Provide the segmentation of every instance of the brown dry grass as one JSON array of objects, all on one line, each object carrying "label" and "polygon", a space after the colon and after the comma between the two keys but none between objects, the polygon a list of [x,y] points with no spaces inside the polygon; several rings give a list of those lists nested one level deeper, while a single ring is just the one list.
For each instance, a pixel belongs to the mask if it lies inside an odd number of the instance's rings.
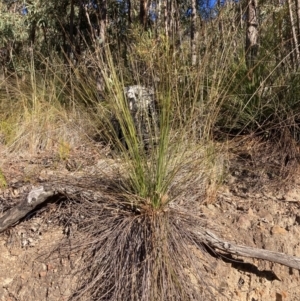
[{"label": "brown dry grass", "polygon": [[[120,192],[120,178],[117,183],[109,184],[99,183],[98,187],[103,193],[103,199],[98,201],[87,199],[80,199],[75,210],[85,218],[78,221],[78,227],[80,234],[80,239],[72,248],[84,250],[85,258],[78,273],[82,276],[79,286],[71,300],[214,300],[213,293],[214,289],[205,275],[205,269],[211,269],[206,249],[198,239],[199,233],[204,232],[208,222],[195,212],[196,202],[172,202],[160,209],[154,209],[151,205],[135,207],[128,202],[128,196]],[[199,251],[203,255],[199,257]]]}]

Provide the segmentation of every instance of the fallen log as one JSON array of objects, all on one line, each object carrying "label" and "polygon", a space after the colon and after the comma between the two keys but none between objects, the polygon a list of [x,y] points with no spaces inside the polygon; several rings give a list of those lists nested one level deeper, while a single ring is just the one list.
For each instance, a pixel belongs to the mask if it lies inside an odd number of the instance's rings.
[{"label": "fallen log", "polygon": [[47,199],[56,194],[54,190],[45,191],[44,187],[41,186],[33,189],[30,191],[26,199],[19,204],[6,211],[0,219],[0,233],[12,226],[23,218],[32,211],[38,206],[45,202]]}]

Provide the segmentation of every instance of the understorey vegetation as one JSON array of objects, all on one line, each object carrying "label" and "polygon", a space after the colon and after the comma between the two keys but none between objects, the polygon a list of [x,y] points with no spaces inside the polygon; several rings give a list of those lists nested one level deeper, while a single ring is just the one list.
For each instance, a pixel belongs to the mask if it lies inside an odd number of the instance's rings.
[{"label": "understorey vegetation", "polygon": [[[269,161],[276,165],[276,177],[286,177],[291,172],[299,158],[300,121],[299,20],[291,7],[297,7],[299,1],[287,1],[282,4],[262,3],[259,15],[255,15],[257,3],[244,1],[220,4],[210,11],[205,5],[194,1],[91,1],[65,1],[32,2],[28,4],[17,1],[1,1],[0,8],[4,17],[0,24],[0,142],[8,153],[35,153],[45,150],[52,150],[60,160],[65,160],[78,145],[97,145],[98,151],[109,148],[109,155],[115,163],[114,167],[98,172],[96,183],[94,173],[86,190],[99,192],[100,196],[94,199],[76,194],[70,197],[74,210],[86,218],[76,220],[78,227],[78,242],[72,248],[84,251],[85,258],[77,272],[78,286],[71,300],[215,300],[218,293],[206,275],[212,254],[216,255],[203,238],[206,229],[214,229],[214,223],[205,219],[198,210],[199,204],[213,200],[217,189],[226,176],[231,145],[242,139],[266,146]],[[131,86],[137,86],[145,95],[135,95],[135,102],[131,103],[129,94]]]}]

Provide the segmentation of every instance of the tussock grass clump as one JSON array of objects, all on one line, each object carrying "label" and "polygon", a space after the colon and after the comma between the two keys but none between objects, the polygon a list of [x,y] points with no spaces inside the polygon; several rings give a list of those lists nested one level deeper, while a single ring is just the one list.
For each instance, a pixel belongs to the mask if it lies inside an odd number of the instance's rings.
[{"label": "tussock grass clump", "polygon": [[[96,104],[97,113],[101,119],[100,131],[114,146],[113,156],[121,161],[118,175],[108,175],[111,183],[104,187],[95,187],[103,192],[103,200],[82,200],[77,210],[85,217],[83,221],[79,221],[79,229],[85,236],[84,242],[80,241],[75,248],[82,248],[85,253],[85,260],[80,268],[81,280],[71,300],[213,300],[213,287],[206,276],[204,265],[209,269],[210,264],[206,256],[207,252],[199,237],[208,225],[196,208],[206,199],[207,187],[220,180],[223,172],[221,164],[214,168],[218,153],[213,143],[209,143],[202,134],[203,141],[199,142],[199,136],[193,128],[196,100],[186,97],[186,102],[181,100],[182,92],[174,87],[172,65],[162,61],[160,71],[170,68],[167,78],[155,88],[155,92],[159,125],[156,131],[149,126],[150,136],[149,147],[145,148],[144,137],[139,134],[139,125],[133,116],[124,90],[124,79],[114,63],[108,49],[103,61],[98,61],[99,70],[109,70],[109,73],[101,72],[107,87],[106,96],[103,101]],[[121,139],[111,121],[112,116],[118,122],[122,135]],[[152,119],[144,118],[141,123],[150,123]],[[184,108],[185,119],[178,118]],[[104,176],[100,173],[99,178]]]},{"label": "tussock grass clump", "polygon": [[199,232],[203,232],[207,222],[189,210],[185,210],[184,206],[165,207],[164,209],[154,209],[149,206],[141,211],[134,210],[130,206],[111,200],[106,200],[106,206],[98,206],[90,201],[89,206],[85,203],[86,210],[81,212],[85,217],[84,226],[80,230],[90,234],[82,243],[81,247],[86,251],[83,274],[81,285],[71,300],[214,300],[211,294],[213,288],[209,286],[209,280],[205,276],[204,263],[209,269],[209,262],[204,247],[197,237]]}]

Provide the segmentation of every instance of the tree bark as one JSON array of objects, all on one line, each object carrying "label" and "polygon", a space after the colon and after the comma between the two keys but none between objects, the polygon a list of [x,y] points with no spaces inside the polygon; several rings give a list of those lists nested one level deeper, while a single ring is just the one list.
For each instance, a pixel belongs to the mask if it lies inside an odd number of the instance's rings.
[{"label": "tree bark", "polygon": [[249,0],[247,10],[247,21],[246,42],[246,50],[245,48],[246,56],[246,62],[248,69],[251,69],[255,64],[258,52],[258,23],[257,8],[258,10],[257,0]]},{"label": "tree bark", "polygon": [[290,21],[292,32],[293,39],[294,43],[294,47],[293,47],[295,51],[296,55],[296,67],[298,67],[300,60],[300,54],[298,42],[297,31],[295,24],[293,13],[293,6],[291,0],[288,0],[287,3],[288,3],[288,7],[289,11]]},{"label": "tree bark", "polygon": [[208,230],[206,230],[198,234],[206,244],[215,249],[218,249],[226,253],[235,255],[240,256],[253,258],[265,260],[272,262],[278,263],[292,268],[300,270],[300,258],[298,257],[287,255],[286,254],[272,251],[234,244],[234,243],[223,240],[218,237],[213,233]]},{"label": "tree bark", "polygon": [[16,206],[6,211],[2,217],[0,219],[0,233],[4,231],[26,216],[27,214],[31,212],[39,205],[43,203],[52,196],[53,196],[57,193],[56,192],[52,190],[46,191],[45,192],[44,187],[39,187],[30,191],[30,192],[25,200]]},{"label": "tree bark", "polygon": [[127,12],[128,19],[128,23],[131,24],[132,23],[131,12],[131,0],[127,0],[127,4],[128,14]]},{"label": "tree bark", "polygon": [[198,57],[197,52],[197,48],[198,32],[196,28],[197,14],[197,2],[196,0],[192,0],[192,4],[191,21],[191,56],[192,54],[191,60],[192,66],[196,66]]},{"label": "tree bark", "polygon": [[169,0],[164,0],[164,22],[165,36],[168,37],[169,27],[169,4],[168,6]]},{"label": "tree bark", "polygon": [[101,44],[105,44],[106,40],[106,34],[107,16],[107,1],[105,0],[101,0],[99,1],[97,17],[98,17],[99,34]]},{"label": "tree bark", "polygon": [[[298,37],[300,37],[300,0],[296,0],[296,4],[297,18],[297,29]],[[300,48],[300,45],[299,46]]]},{"label": "tree bark", "polygon": [[145,30],[147,30],[148,24],[148,14],[149,0],[140,0],[140,22],[143,26]]}]

